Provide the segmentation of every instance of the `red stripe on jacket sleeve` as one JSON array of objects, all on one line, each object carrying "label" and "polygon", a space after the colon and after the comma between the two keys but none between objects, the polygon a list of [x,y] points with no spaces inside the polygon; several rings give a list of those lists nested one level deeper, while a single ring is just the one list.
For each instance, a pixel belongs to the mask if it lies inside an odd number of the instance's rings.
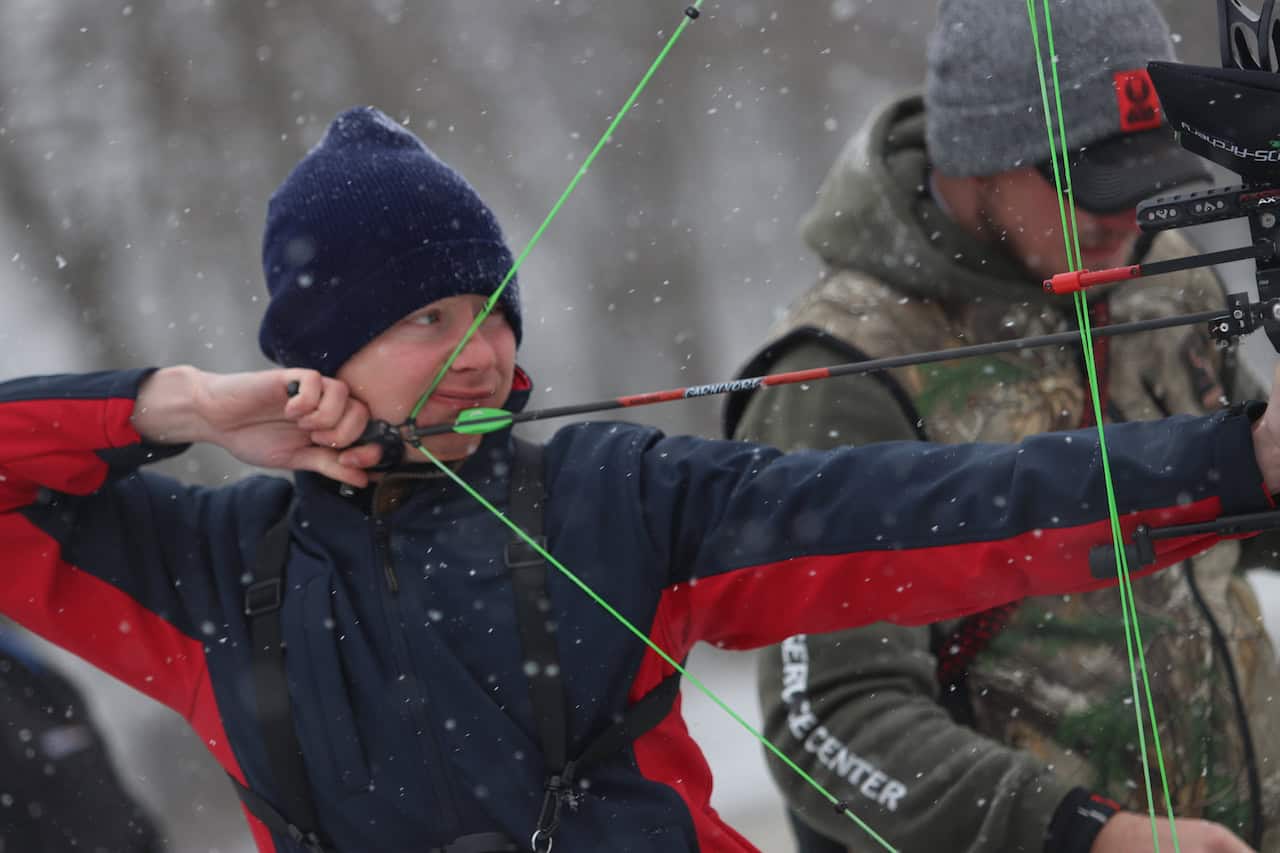
[{"label": "red stripe on jacket sleeve", "polygon": [[[674,660],[684,660],[696,641],[709,640],[730,648],[766,645],[804,631],[818,633],[879,621],[930,622],[978,611],[1022,597],[1098,589],[1117,581],[1092,577],[1088,568],[1088,548],[1111,541],[1109,519],[1082,526],[1034,531],[1009,539],[907,550],[889,550],[800,558],[738,570],[665,589],[654,617],[650,639]],[[670,786],[686,804],[702,851],[754,851],[754,847],[720,818],[711,805],[712,775],[704,756],[686,728],[678,702],[660,724],[633,742],[637,764],[644,777]],[[1220,514],[1217,497],[1194,504],[1130,516],[1121,524],[1127,535],[1140,523],[1164,525],[1205,520]],[[674,669],[654,652],[647,651],[632,684],[627,700],[634,705]],[[1219,536],[1203,536],[1161,541],[1157,567],[1171,565],[1219,541]]]},{"label": "red stripe on jacket sleeve", "polygon": [[[798,558],[743,568],[671,587],[669,591],[686,616],[672,622],[689,634],[672,638],[675,645],[686,649],[699,639],[729,648],[749,648],[775,643],[795,633],[821,633],[883,621],[905,624],[924,624],[966,615],[1026,597],[1082,592],[1116,584],[1115,578],[1094,578],[1087,563],[1090,547],[1111,543],[1110,522],[1105,519],[1081,526],[1035,530],[1006,539],[901,550],[889,549]],[[1162,526],[1211,520],[1221,514],[1218,497],[1185,505],[1133,514],[1120,520],[1127,537],[1140,524]],[[1217,535],[1156,541],[1158,562],[1140,574],[1174,564],[1221,541]]]},{"label": "red stripe on jacket sleeve", "polygon": [[[19,514],[0,514],[0,542],[5,542],[5,573],[0,588],[0,612],[107,673],[178,712],[188,721],[221,766],[242,783],[245,779],[227,739],[210,680],[202,642],[181,633],[174,626],[115,587],[63,561],[58,543]],[[275,850],[267,828],[245,811],[259,851]]]},{"label": "red stripe on jacket sleeve", "polygon": [[61,453],[121,447],[140,442],[141,438],[131,422],[135,401],[131,398],[114,397],[81,399],[50,398],[0,403],[0,433],[5,436],[5,444],[0,450],[0,464],[6,464],[17,458]]},{"label": "red stripe on jacket sleeve", "polygon": [[125,398],[93,399],[54,399],[0,403],[0,435],[5,436],[0,451],[0,512],[28,503],[39,485],[70,494],[83,495],[100,487],[109,469],[95,451],[137,444],[142,440],[130,421],[135,401]]},{"label": "red stripe on jacket sleeve", "polygon": [[[634,741],[633,749],[639,771],[645,778],[668,785],[680,796],[689,812],[698,841],[698,849],[707,853],[754,853],[756,848],[722,819],[711,805],[712,775],[704,755],[688,731],[681,712],[681,703],[678,696],[671,711],[661,723]],[[685,603],[669,593],[664,593],[653,621],[652,641],[676,660],[684,660],[690,647],[681,645],[676,638],[689,633],[681,624]],[[674,671],[672,667],[650,650],[645,656],[630,689],[628,701],[634,704]]]}]

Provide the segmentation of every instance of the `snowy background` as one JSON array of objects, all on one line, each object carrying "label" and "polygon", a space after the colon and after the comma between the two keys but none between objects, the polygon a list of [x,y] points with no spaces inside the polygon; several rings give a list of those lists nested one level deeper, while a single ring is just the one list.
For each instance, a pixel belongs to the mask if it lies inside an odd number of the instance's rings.
[{"label": "snowy background", "polygon": [[[8,0],[0,6],[0,376],[182,362],[225,371],[260,368],[255,329],[263,305],[258,246],[267,195],[339,110],[355,104],[373,103],[407,124],[472,181],[497,212],[514,247],[523,247],[680,19],[683,3],[627,0],[115,0]],[[778,312],[813,279],[818,269],[794,231],[834,156],[874,104],[922,80],[924,39],[933,18],[930,0],[709,1],[522,270],[528,340],[520,359],[534,377],[541,406],[727,378],[753,350]],[[67,658],[66,666],[86,687],[131,785],[164,821],[175,853],[237,853],[250,849],[231,787],[177,719]],[[719,778],[715,805],[767,852],[791,849],[757,746],[710,702],[686,689],[688,725],[706,747]],[[693,656],[692,669],[750,721],[757,723],[752,657],[703,650]],[[1165,2],[1184,59],[1216,63],[1213,5],[1206,0]],[[674,431],[717,433],[719,404],[702,401],[638,411],[638,418]],[[195,450],[170,466],[188,480],[215,483],[243,472],[227,456]],[[1280,613],[1280,581],[1258,578],[1273,622]],[[1250,363],[1265,374],[1274,358],[1263,340],[1249,342]],[[1233,245],[1247,237],[1225,230],[1202,236],[1206,245]],[[1022,16],[1021,0],[995,0]],[[1244,287],[1240,265],[1223,273]]]}]

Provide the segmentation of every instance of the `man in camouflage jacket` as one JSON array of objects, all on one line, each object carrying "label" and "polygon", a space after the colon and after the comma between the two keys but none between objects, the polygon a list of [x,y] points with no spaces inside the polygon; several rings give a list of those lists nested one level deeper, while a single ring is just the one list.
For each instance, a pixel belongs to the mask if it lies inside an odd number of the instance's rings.
[{"label": "man in camouflage jacket", "polygon": [[[915,628],[881,625],[826,635],[798,636],[762,654],[760,692],[769,738],[901,851],[1087,851],[1152,849],[1147,809],[1118,593],[1106,590],[1077,596],[1036,599],[966,620]],[[1039,281],[1066,267],[1051,170],[1031,166],[1050,157],[1026,38],[997,31],[1028,23],[983,0],[944,0],[930,50],[927,95],[896,100],[879,111],[841,153],[803,227],[805,238],[827,265],[822,280],[794,303],[745,376],[1068,330],[1070,301],[1044,294]],[[1280,677],[1254,594],[1238,570],[1249,563],[1237,543],[1226,543],[1174,570],[1134,583],[1175,815],[1219,823],[1263,850],[1280,852]],[[736,395],[727,411],[727,432],[790,450],[894,440],[1013,442],[1031,434],[1094,423],[1079,347],[1063,347],[947,362]],[[1197,177],[1198,163],[1140,117],[1123,95],[1143,94],[1145,61],[1170,56],[1168,30],[1145,0],[1079,0],[1054,11],[1070,149],[1085,267],[1096,268],[1189,255],[1195,249],[1174,231],[1140,239],[1133,225],[1136,201]],[[1253,380],[1199,328],[1189,326],[1095,343],[1106,421],[1208,412],[1255,392]],[[1195,270],[1114,287],[1092,300],[1094,322],[1125,322],[1223,307],[1224,288],[1211,272]],[[882,849],[770,755],[804,852]],[[1222,849],[1196,835],[1220,829],[1182,819],[1178,823],[1182,851]],[[1108,26],[1119,11],[1143,25]],[[1254,552],[1270,552],[1263,539],[1248,543]],[[975,53],[977,30],[989,54]]]}]

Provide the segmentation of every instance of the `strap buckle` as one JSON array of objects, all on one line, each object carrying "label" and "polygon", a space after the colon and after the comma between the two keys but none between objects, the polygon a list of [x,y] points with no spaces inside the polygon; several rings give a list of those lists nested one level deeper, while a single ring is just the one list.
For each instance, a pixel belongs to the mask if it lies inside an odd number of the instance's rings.
[{"label": "strap buckle", "polygon": [[530,844],[534,853],[550,853],[554,840],[553,836],[560,824],[561,807],[567,805],[571,811],[577,811],[583,795],[574,787],[576,767],[574,762],[568,762],[561,772],[548,776],[544,789],[544,798],[536,829],[531,837]]},{"label": "strap buckle", "polygon": [[272,578],[253,583],[246,588],[244,599],[244,614],[251,617],[273,612],[281,607],[283,594],[283,586],[281,578]]}]

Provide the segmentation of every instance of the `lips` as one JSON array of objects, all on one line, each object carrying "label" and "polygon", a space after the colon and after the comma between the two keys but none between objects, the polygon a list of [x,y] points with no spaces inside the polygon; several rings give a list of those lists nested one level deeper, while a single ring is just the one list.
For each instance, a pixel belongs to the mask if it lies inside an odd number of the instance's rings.
[{"label": "lips", "polygon": [[447,391],[439,389],[432,394],[431,399],[447,407],[460,409],[471,408],[483,405],[493,397],[493,391]]}]

